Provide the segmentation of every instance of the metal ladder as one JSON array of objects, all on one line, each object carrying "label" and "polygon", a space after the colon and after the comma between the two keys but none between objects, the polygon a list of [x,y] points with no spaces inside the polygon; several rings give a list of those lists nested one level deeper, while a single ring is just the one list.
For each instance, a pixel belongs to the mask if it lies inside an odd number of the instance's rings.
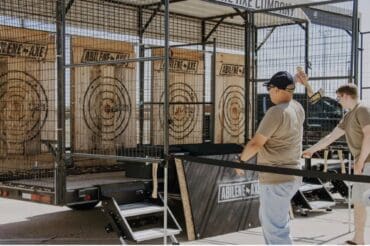
[{"label": "metal ladder", "polygon": [[[110,224],[106,227],[106,231],[110,233],[113,229],[116,232],[120,239],[122,244],[125,244],[125,240],[140,242],[153,239],[163,238],[165,234],[164,228],[160,227],[153,227],[142,230],[134,231],[129,222],[130,218],[141,218],[147,216],[164,212],[165,208],[164,206],[159,205],[149,202],[138,202],[126,204],[118,204],[113,197],[108,197],[102,200],[102,210],[104,214],[108,217]],[[173,244],[177,244],[178,242],[175,235],[179,234],[182,230],[169,208],[167,207],[168,214],[170,215],[177,228],[168,228],[166,231],[166,235],[169,236]]]}]

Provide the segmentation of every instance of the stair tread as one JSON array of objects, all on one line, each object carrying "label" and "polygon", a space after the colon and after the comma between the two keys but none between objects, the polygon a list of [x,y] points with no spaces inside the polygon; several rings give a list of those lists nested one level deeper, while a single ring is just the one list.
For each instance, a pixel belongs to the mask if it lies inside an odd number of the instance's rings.
[{"label": "stair tread", "polygon": [[302,185],[299,189],[299,190],[303,192],[306,191],[312,190],[319,189],[323,188],[324,186],[320,184],[312,184],[306,183]]},{"label": "stair tread", "polygon": [[310,201],[309,204],[310,205],[312,209],[316,209],[327,208],[334,206],[336,203],[333,201]]},{"label": "stair tread", "polygon": [[139,203],[133,203],[121,205],[119,205],[121,212],[122,215],[126,217],[141,215],[147,214],[160,212],[164,211],[164,208],[165,207],[150,203],[141,202]]},{"label": "stair tread", "polygon": [[[149,229],[133,232],[133,239],[138,242],[152,239],[164,237],[164,232],[163,228],[151,228]],[[167,234],[168,236],[172,235],[176,235],[180,233],[181,231],[178,229],[167,229]]]}]

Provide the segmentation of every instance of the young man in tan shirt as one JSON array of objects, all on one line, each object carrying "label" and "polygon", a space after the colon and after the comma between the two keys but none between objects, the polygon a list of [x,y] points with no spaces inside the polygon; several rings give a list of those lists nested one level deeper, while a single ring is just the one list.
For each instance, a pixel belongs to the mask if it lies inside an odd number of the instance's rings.
[{"label": "young man in tan shirt", "polygon": [[[305,117],[304,108],[292,98],[295,87],[294,78],[287,72],[283,71],[275,74],[266,84],[271,100],[275,105],[270,108],[266,113],[259,126],[255,135],[248,143],[244,149],[240,157],[240,161],[246,161],[257,155],[257,164],[262,165],[275,166],[287,168],[300,168],[299,161],[301,155],[302,147],[303,124]],[[289,212],[291,199],[300,187],[301,179],[295,176],[266,173],[259,173],[260,191],[260,201],[259,216],[266,244],[292,244],[289,225]],[[238,174],[243,174],[243,170],[235,169]]]},{"label": "young man in tan shirt", "polygon": [[[338,88],[336,92],[338,101],[344,109],[348,109],[349,110],[343,117],[335,129],[328,135],[311,147],[303,152],[303,157],[307,158],[311,158],[314,153],[325,148],[339,138],[345,134],[348,146],[355,159],[354,170],[354,174],[359,174],[370,175],[370,108],[363,105],[359,102],[357,88],[354,84],[348,84]],[[355,231],[354,238],[346,242],[348,244],[364,244],[364,233],[366,221],[366,206],[363,197],[364,192],[370,189],[370,184],[366,183],[354,183],[353,187],[352,198],[354,205],[354,213]]]}]

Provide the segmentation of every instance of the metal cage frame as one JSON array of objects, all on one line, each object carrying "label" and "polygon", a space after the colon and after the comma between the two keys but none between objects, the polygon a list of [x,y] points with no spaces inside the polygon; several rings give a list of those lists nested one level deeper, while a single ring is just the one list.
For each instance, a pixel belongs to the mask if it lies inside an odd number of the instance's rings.
[{"label": "metal cage frame", "polygon": [[[358,85],[359,30],[358,23],[358,0],[323,0],[315,2],[307,2],[262,9],[252,9],[247,6],[243,6],[240,1],[212,0],[203,1],[209,4],[217,4],[232,9],[233,13],[202,18],[181,13],[171,13],[171,4],[185,2],[189,0],[171,0],[153,1],[145,5],[137,4],[133,1],[106,0],[109,4],[128,7],[136,10],[138,25],[135,30],[139,45],[138,57],[112,62],[96,62],[88,65],[138,63],[139,77],[139,119],[144,119],[144,70],[145,62],[156,61],[163,61],[163,79],[164,83],[163,112],[163,154],[151,157],[145,156],[124,156],[76,153],[69,152],[66,147],[66,71],[80,65],[66,62],[66,40],[69,35],[66,31],[69,12],[78,0],[55,0],[56,49],[57,95],[57,141],[46,143],[49,149],[55,156],[54,199],[53,203],[57,205],[66,205],[67,193],[66,183],[67,169],[67,163],[71,157],[89,157],[146,163],[147,162],[161,162],[164,167],[164,205],[167,206],[168,160],[173,157],[170,152],[169,125],[169,109],[170,105],[169,86],[171,48],[185,46],[200,46],[202,51],[216,52],[215,37],[215,31],[223,25],[231,28],[236,27],[244,31],[241,35],[245,41],[242,45],[244,57],[244,64],[246,68],[244,77],[245,93],[252,96],[252,105],[245,107],[245,119],[251,119],[251,124],[246,121],[245,126],[244,142],[247,142],[256,129],[256,107],[257,83],[262,81],[256,76],[258,52],[271,35],[267,35],[262,43],[257,44],[257,31],[268,27],[259,27],[254,24],[259,13],[289,19],[289,23],[279,24],[275,26],[298,25],[303,29],[305,42],[304,55],[304,68],[307,73],[310,65],[309,56],[309,30],[310,22],[294,18],[277,15],[275,11],[290,10],[300,8],[308,8],[317,6],[347,2],[353,2],[351,31],[348,31],[351,36],[351,64],[348,79]],[[201,23],[201,32],[198,38],[199,42],[193,42],[177,45],[172,43],[170,20],[174,18],[190,18],[195,19]],[[146,32],[150,27],[152,21],[157,15],[161,15],[163,22],[160,32],[162,39],[163,56],[155,56],[149,57],[145,55],[146,49],[153,49],[153,45],[146,46],[144,41]],[[214,139],[213,132],[215,125],[215,96],[213,91],[215,80],[213,72],[211,76],[211,89],[210,102],[200,102],[205,105],[211,105],[210,111],[212,116],[210,125],[211,143]],[[139,122],[139,144],[143,144],[143,121]],[[239,18],[243,20],[241,24],[226,22],[233,18]],[[150,16],[145,23],[143,15]],[[163,220],[167,222],[167,215],[165,211]],[[212,66],[215,66],[215,60],[212,56]],[[166,222],[163,227],[167,228]]]}]

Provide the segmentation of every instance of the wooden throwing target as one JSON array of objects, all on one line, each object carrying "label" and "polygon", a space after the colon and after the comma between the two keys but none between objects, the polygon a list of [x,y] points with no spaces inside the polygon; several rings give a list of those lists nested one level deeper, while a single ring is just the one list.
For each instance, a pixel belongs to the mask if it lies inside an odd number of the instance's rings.
[{"label": "wooden throwing target", "polygon": [[244,81],[245,75],[244,56],[240,55],[227,54],[223,53],[218,53],[216,56],[216,108],[215,112],[216,116],[215,129],[215,143],[244,143],[244,138],[246,121],[245,116],[245,109],[250,97],[245,97]]},{"label": "wooden throwing target", "polygon": [[135,57],[133,45],[128,43],[108,40],[77,37],[72,37],[72,55],[74,64],[89,63],[105,61],[117,62],[117,64],[103,65],[99,65],[76,67],[72,69],[72,132],[72,144],[74,152],[82,152],[108,154],[116,154],[116,150],[121,148],[134,147],[137,141],[135,111],[136,76],[135,63],[119,64],[119,61]]},{"label": "wooden throwing target", "polygon": [[[199,108],[197,95],[193,89],[188,85],[184,83],[175,83],[170,85],[169,100],[171,102],[169,106],[169,135],[175,139],[181,140],[185,138],[191,134],[194,130],[199,120]],[[163,125],[163,103],[159,108],[158,113],[162,127]],[[165,102],[164,101],[164,93],[162,93],[161,99],[161,103]]]},{"label": "wooden throwing target", "polygon": [[[184,49],[171,49],[169,84],[169,126],[170,144],[179,144],[202,143],[202,121],[203,107],[200,103],[200,99],[203,95],[204,65],[203,53],[195,51],[191,51]],[[164,122],[163,118],[164,106],[164,86],[163,61],[155,61],[153,65],[152,100],[155,103],[152,106],[152,113],[153,119],[152,124],[151,139],[154,144],[163,144],[163,138]],[[164,50],[160,49],[155,49],[152,54],[156,56],[161,56]]]},{"label": "wooden throwing target", "polygon": [[[56,107],[55,96],[56,92],[55,53],[55,43],[54,34],[38,31],[4,26],[0,26],[0,156],[6,156],[10,154],[15,155],[37,155],[48,151],[46,146],[41,145],[41,140],[55,140],[56,118]],[[22,161],[19,161],[19,166],[23,166]]]},{"label": "wooden throwing target", "polygon": [[0,106],[1,110],[0,115],[0,124],[4,127],[0,129],[0,139],[8,143],[15,144],[21,144],[34,138],[38,135],[46,122],[48,110],[48,99],[45,90],[40,82],[30,75],[22,71],[8,71],[8,72],[0,75]]},{"label": "wooden throwing target", "polygon": [[219,112],[218,115],[218,119],[222,128],[227,134],[233,138],[238,138],[239,136],[244,134],[244,130],[245,116],[244,112],[245,110],[245,96],[244,90],[241,86],[235,85],[229,85],[223,92],[219,99],[217,108]]},{"label": "wooden throwing target", "polygon": [[131,117],[131,101],[129,93],[123,82],[113,77],[98,77],[90,83],[84,96],[83,103],[83,116],[87,127],[97,136],[101,136],[103,140],[111,141],[120,136],[124,132],[127,127]]}]

